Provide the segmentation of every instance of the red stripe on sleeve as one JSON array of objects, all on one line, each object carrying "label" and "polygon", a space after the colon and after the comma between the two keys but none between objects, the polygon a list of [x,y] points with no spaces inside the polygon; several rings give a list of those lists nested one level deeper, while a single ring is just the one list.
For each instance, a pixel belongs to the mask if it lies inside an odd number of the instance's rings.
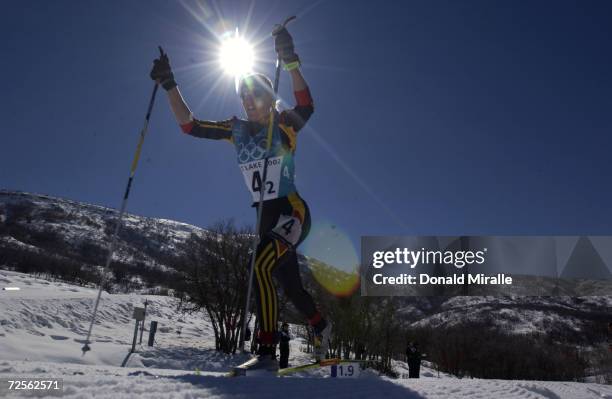
[{"label": "red stripe on sleeve", "polygon": [[194,126],[194,122],[192,121],[190,122],[185,124],[181,124],[180,126],[183,132],[187,134],[190,133]]},{"label": "red stripe on sleeve", "polygon": [[312,105],[312,100],[309,89],[305,87],[305,89],[299,91],[295,91],[294,93],[297,103],[298,106],[307,106]]},{"label": "red stripe on sleeve", "polygon": [[322,318],[321,314],[318,311],[313,317],[308,320],[310,325],[313,326],[314,326],[320,322]]}]

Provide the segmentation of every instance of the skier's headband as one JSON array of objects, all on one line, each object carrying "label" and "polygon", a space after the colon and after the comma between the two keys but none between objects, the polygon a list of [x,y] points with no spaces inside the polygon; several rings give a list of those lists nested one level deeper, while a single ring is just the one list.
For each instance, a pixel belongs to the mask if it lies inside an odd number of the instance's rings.
[{"label": "skier's headband", "polygon": [[272,98],[274,97],[273,93],[272,84],[270,80],[265,75],[261,74],[253,74],[244,77],[240,79],[238,93],[242,100],[246,96],[244,95],[249,94],[255,97],[263,97],[267,92]]}]

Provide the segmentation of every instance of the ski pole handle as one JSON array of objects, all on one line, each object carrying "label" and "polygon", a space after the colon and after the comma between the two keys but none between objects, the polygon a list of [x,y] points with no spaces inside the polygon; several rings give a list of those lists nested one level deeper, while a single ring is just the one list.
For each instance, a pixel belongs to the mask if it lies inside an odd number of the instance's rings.
[{"label": "ski pole handle", "polygon": [[281,24],[276,24],[272,32],[272,36],[276,36],[289,22],[297,18],[295,17],[297,16],[290,16]]}]

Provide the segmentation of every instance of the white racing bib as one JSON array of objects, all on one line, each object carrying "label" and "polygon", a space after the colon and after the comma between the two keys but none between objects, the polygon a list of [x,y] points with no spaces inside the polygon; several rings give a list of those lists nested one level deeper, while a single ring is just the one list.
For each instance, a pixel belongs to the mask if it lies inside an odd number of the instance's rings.
[{"label": "white racing bib", "polygon": [[298,242],[302,233],[302,225],[300,221],[297,217],[293,216],[285,215],[281,215],[278,220],[277,224],[272,231],[276,234],[284,239],[288,243],[294,246],[297,245]]},{"label": "white racing bib", "polygon": [[[260,191],[262,184],[264,164],[264,160],[262,159],[240,164],[240,167],[247,186],[252,195],[254,202],[259,202],[260,198]],[[282,162],[282,156],[271,158],[268,159],[268,163],[266,181],[264,187],[264,200],[266,200],[278,198],[279,194],[280,183]]]}]

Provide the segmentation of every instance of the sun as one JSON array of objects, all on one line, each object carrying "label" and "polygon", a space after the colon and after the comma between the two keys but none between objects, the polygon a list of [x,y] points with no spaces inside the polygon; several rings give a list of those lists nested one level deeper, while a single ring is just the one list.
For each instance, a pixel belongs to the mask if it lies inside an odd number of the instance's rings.
[{"label": "sun", "polygon": [[242,37],[236,31],[235,33],[227,36],[221,43],[219,55],[219,59],[222,70],[227,74],[236,78],[251,72],[254,64],[254,54],[253,47]]}]

